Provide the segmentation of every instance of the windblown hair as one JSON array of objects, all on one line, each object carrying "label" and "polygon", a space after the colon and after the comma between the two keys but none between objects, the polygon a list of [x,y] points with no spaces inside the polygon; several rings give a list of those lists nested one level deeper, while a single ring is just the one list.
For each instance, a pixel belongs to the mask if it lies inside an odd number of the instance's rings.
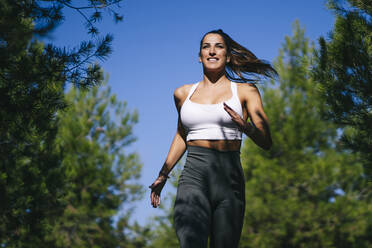
[{"label": "windblown hair", "polygon": [[200,42],[200,50],[201,52],[203,40],[205,36],[209,34],[219,34],[223,38],[226,45],[227,50],[227,54],[230,58],[230,62],[226,64],[225,73],[226,76],[229,80],[239,82],[257,82],[260,75],[267,77],[274,78],[278,75],[277,71],[267,62],[259,59],[249,50],[233,40],[230,36],[223,32],[221,28],[217,30],[213,30],[209,32],[204,35]]}]

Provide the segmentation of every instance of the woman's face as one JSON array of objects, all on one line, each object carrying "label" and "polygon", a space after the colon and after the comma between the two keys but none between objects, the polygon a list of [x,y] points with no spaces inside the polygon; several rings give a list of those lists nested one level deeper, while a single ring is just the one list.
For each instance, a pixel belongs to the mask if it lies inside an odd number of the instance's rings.
[{"label": "woman's face", "polygon": [[224,70],[225,66],[229,61],[229,59],[227,56],[227,49],[224,40],[221,35],[212,33],[211,34],[207,34],[204,38],[202,42],[199,58],[199,62],[203,63],[203,67],[208,70],[216,71],[220,70]]}]

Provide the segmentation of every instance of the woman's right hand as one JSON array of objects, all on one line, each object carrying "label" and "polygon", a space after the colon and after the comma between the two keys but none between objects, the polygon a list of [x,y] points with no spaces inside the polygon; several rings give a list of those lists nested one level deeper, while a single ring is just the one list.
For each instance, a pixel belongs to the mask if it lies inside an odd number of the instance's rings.
[{"label": "woman's right hand", "polygon": [[165,184],[167,179],[165,176],[161,175],[159,175],[159,177],[155,180],[153,184],[148,187],[151,189],[151,196],[150,194],[151,202],[152,206],[155,208],[160,205],[160,195],[163,188]]}]

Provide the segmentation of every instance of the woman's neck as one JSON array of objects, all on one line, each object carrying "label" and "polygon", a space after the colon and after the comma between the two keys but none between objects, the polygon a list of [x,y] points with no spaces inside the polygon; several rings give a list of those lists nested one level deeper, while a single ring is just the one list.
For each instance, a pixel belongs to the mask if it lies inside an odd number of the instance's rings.
[{"label": "woman's neck", "polygon": [[225,75],[225,71],[215,72],[205,72],[204,70],[203,82],[207,84],[212,84],[216,85],[222,83],[226,81],[229,81]]}]

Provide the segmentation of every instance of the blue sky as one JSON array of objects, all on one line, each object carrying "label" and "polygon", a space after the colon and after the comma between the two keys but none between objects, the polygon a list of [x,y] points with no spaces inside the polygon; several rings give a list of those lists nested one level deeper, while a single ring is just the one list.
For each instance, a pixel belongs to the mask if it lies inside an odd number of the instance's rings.
[{"label": "blue sky", "polygon": [[[109,75],[109,84],[119,99],[127,101],[129,110],[137,109],[139,113],[139,122],[134,129],[134,133],[138,140],[129,149],[139,153],[143,165],[141,183],[147,186],[153,182],[167,155],[171,142],[176,131],[177,113],[173,101],[173,90],[184,84],[194,83],[202,79],[202,69],[197,59],[199,43],[203,34],[211,30],[221,28],[235,40],[249,49],[258,57],[272,62],[276,57],[286,35],[291,35],[293,22],[297,19],[305,30],[305,35],[315,42],[320,35],[326,36],[333,26],[334,16],[326,7],[323,0],[234,0],[226,1],[212,0],[196,1],[164,0],[153,1],[149,0],[125,0],[118,11],[124,15],[124,21],[116,25],[107,14],[99,27],[102,34],[109,33],[114,34],[113,52],[107,60],[100,64]],[[54,31],[49,40],[59,46],[74,47],[81,41],[89,38],[83,25],[84,19],[75,11],[66,10],[66,21]],[[150,217],[162,213],[157,209],[153,209],[150,204],[148,191],[137,205],[132,219],[145,224]],[[174,191],[170,185],[166,185],[162,194]]]}]

